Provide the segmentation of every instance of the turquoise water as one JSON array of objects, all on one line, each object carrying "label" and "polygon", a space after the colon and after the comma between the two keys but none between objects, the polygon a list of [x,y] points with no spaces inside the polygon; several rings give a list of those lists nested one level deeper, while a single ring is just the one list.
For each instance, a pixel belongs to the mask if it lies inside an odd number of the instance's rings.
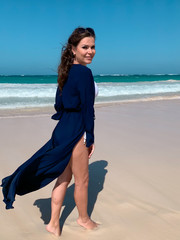
[{"label": "turquoise water", "polygon": [[[100,74],[102,75],[98,75],[94,76],[94,78],[97,83],[106,82],[132,82],[144,82],[159,81],[176,80],[180,80],[180,75],[169,74],[167,75],[162,74],[152,75],[128,75],[114,74],[110,75]],[[0,79],[0,83],[9,83],[18,84],[16,83],[23,84],[52,84],[57,82],[57,76],[55,75],[24,75],[20,75],[2,76],[1,74]]]},{"label": "turquoise water", "polygon": [[[119,75],[121,74],[105,75],[101,74],[93,77],[98,86],[99,90],[99,94],[95,101],[96,103],[118,101],[138,101],[147,100],[176,98],[180,98],[180,75],[172,75],[174,74],[165,75],[161,74],[157,75]],[[29,76],[14,76],[0,76],[0,109],[12,108],[51,106],[54,104],[54,100],[57,86],[57,76],[53,75]]]}]

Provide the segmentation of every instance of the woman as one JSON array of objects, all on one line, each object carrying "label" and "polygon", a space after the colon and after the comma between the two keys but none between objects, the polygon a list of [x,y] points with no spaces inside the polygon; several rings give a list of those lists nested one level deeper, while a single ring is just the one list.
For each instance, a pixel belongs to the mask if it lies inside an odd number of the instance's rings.
[{"label": "woman", "polygon": [[94,105],[95,91],[97,91],[97,86],[94,81],[91,71],[86,65],[91,63],[95,53],[95,34],[93,29],[89,28],[76,28],[68,39],[68,43],[62,50],[61,62],[58,68],[58,84],[55,107],[57,113],[52,116],[52,118],[59,121],[53,132],[50,140],[27,161],[23,164],[11,175],[2,180],[2,184],[4,197],[4,201],[6,205],[6,209],[13,208],[12,204],[15,200],[15,194],[23,195],[41,188],[57,178],[56,183],[52,192],[51,207],[51,219],[49,223],[46,227],[47,230],[57,236],[60,235],[59,217],[67,187],[73,175],[75,180],[75,186],[74,197],[79,214],[77,223],[87,229],[93,229],[98,225],[89,218],[87,211],[88,187],[88,161],[94,151]]}]

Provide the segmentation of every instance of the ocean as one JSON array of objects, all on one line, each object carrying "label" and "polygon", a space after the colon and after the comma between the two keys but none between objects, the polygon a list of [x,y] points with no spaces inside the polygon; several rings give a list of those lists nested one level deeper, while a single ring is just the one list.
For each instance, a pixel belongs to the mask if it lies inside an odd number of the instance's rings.
[{"label": "ocean", "polygon": [[[94,79],[97,84],[99,89],[99,93],[95,100],[95,103],[112,102],[116,101],[120,102],[139,101],[150,101],[158,99],[162,100],[169,99],[180,99],[180,75],[169,74],[167,75],[162,74],[152,75],[129,75],[115,74],[109,75],[102,74],[94,76]],[[54,104],[55,96],[57,85],[57,76],[53,75],[43,75],[33,76],[27,75],[4,76],[0,75],[0,109],[9,109],[29,107],[40,107],[51,106]]]}]

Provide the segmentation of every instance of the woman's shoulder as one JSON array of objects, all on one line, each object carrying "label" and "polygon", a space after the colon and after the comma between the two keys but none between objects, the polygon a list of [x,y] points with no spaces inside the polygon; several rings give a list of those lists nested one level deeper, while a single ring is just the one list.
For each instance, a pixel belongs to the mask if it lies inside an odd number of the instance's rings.
[{"label": "woman's shoulder", "polygon": [[83,86],[88,84],[92,84],[93,81],[94,83],[94,79],[92,74],[91,69],[83,65],[79,64],[73,64],[71,67],[68,78],[69,78],[69,82],[73,84],[74,85],[79,86]]}]

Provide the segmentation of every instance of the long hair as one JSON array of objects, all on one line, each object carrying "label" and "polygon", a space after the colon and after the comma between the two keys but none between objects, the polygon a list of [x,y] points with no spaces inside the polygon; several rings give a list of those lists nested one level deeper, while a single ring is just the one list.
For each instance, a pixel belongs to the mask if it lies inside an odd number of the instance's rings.
[{"label": "long hair", "polygon": [[77,47],[77,46],[82,39],[86,37],[93,37],[95,40],[95,33],[93,29],[91,28],[85,28],[79,27],[75,29],[70,36],[66,45],[62,47],[61,57],[61,61],[59,66],[58,67],[58,85],[60,90],[62,91],[64,85],[67,80],[69,71],[73,63],[75,57],[72,51],[72,45],[73,47]]}]

